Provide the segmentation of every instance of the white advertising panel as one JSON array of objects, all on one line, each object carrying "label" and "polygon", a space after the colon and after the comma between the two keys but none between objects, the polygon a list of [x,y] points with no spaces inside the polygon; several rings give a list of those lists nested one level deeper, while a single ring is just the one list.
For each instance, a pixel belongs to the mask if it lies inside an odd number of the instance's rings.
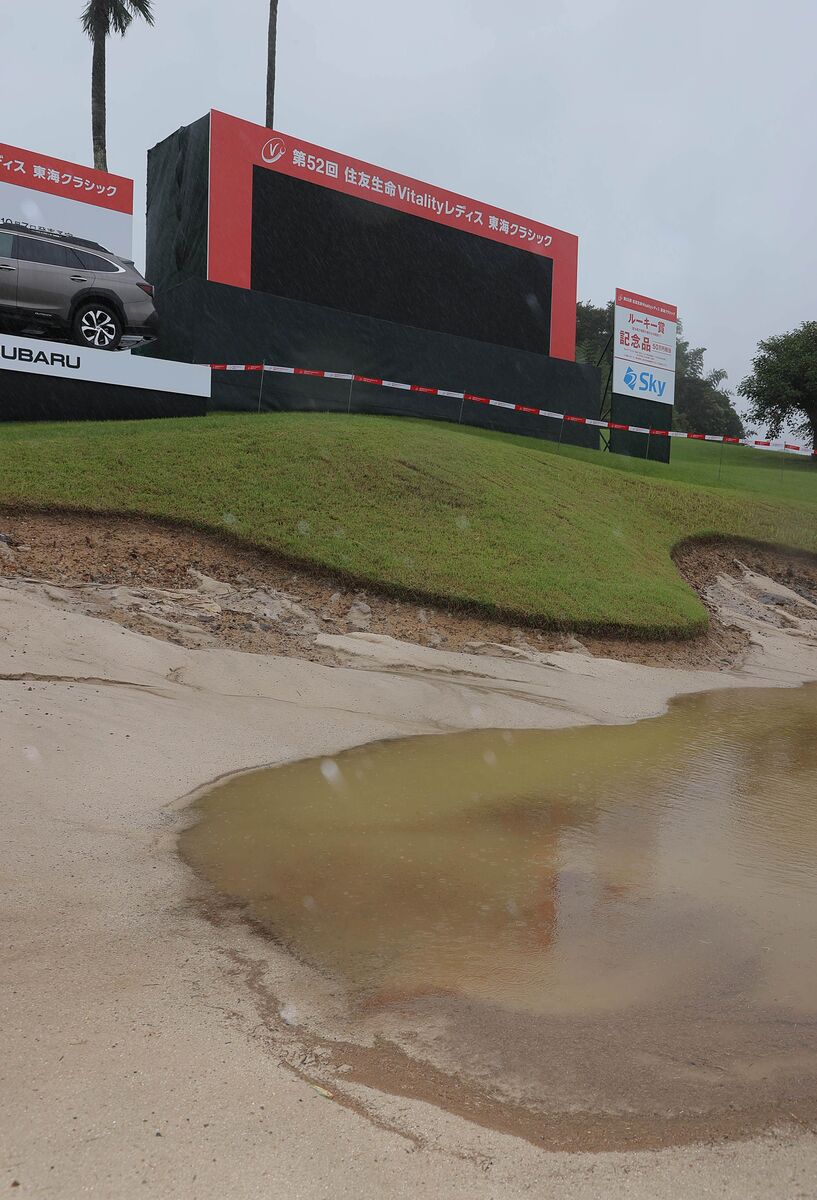
[{"label": "white advertising panel", "polygon": [[0,143],[0,226],[5,223],[21,224],[36,230],[70,235],[98,243],[119,256],[129,259],[132,255],[133,203],[133,180]]},{"label": "white advertising panel", "polygon": [[677,307],[622,289],[617,289],[615,307],[613,383],[614,393],[635,395],[652,400],[674,405],[677,320]]},{"label": "white advertising panel", "polygon": [[0,370],[28,373],[109,385],[209,398],[211,393],[211,372],[209,367],[144,357],[121,351],[103,351],[67,344],[0,334]]}]

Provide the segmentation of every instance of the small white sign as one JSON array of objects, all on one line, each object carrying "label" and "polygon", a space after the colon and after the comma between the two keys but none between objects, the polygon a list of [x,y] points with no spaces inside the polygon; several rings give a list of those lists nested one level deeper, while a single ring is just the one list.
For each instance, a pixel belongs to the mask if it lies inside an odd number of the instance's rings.
[{"label": "small white sign", "polygon": [[146,390],[209,398],[211,394],[211,372],[209,367],[135,355],[125,351],[104,351],[48,341],[0,334],[0,370],[13,371]]},{"label": "small white sign", "polygon": [[643,398],[674,405],[677,322],[677,310],[675,306],[617,288],[615,307],[613,392],[620,394],[638,395]]}]

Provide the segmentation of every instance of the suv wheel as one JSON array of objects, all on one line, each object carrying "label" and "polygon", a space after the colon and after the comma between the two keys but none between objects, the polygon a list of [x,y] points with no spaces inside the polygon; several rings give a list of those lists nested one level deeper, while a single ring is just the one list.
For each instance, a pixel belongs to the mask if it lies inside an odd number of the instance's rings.
[{"label": "suv wheel", "polygon": [[73,319],[73,335],[75,342],[86,347],[104,350],[116,350],[120,344],[123,332],[120,318],[112,308],[100,302],[91,302],[80,305]]}]

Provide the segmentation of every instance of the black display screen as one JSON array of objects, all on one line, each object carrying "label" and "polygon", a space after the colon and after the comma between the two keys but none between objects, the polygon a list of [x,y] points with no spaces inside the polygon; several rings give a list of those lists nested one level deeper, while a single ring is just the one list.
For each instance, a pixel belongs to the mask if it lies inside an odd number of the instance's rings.
[{"label": "black display screen", "polygon": [[549,352],[552,281],[552,259],[272,171],[254,167],[251,286],[254,290],[395,322],[545,354]]}]

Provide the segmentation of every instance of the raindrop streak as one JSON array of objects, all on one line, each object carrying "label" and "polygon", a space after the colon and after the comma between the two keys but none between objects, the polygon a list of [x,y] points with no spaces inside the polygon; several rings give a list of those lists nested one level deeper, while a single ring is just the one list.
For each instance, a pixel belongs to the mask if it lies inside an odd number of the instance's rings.
[{"label": "raindrop streak", "polygon": [[282,1006],[279,1015],[284,1022],[289,1025],[296,1025],[298,1022],[298,1013],[296,1008],[293,1004],[287,1003]]},{"label": "raindrop streak", "polygon": [[322,761],[320,767],[321,774],[326,781],[332,784],[338,784],[341,780],[341,771],[337,764],[334,760],[328,759]]}]

